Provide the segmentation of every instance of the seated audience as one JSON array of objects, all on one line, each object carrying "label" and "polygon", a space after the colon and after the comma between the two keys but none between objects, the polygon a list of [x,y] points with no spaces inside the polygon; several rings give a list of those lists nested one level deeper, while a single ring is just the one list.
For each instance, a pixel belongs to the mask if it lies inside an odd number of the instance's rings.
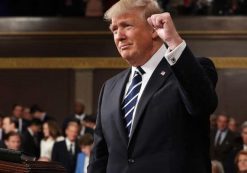
[{"label": "seated audience", "polygon": [[220,162],[216,160],[212,160],[211,162],[212,168],[212,173],[224,173],[224,170],[222,165],[221,162]]},{"label": "seated audience", "polygon": [[244,150],[240,151],[237,155],[235,159],[235,163],[237,167],[238,173],[247,173],[247,151],[242,151]]},{"label": "seated audience", "polygon": [[7,134],[4,141],[5,144],[7,149],[16,150],[20,150],[21,146],[21,135],[17,132],[11,132]]},{"label": "seated audience", "polygon": [[93,142],[93,138],[91,134],[85,134],[80,138],[79,143],[79,144],[81,151],[78,155],[77,158],[76,166],[76,170],[75,173],[87,173],[87,167],[89,163],[89,159],[92,148]]},{"label": "seated audience", "polygon": [[61,134],[60,130],[56,122],[52,121],[48,121],[43,124],[43,133],[44,137],[41,141],[40,151],[41,149],[40,155],[40,159],[38,160],[46,161],[50,161],[51,159],[52,150],[53,146],[56,141],[60,141],[64,140],[64,138]]},{"label": "seated audience", "polygon": [[67,126],[66,130],[65,131],[66,136],[65,140],[59,142],[55,142],[55,143],[52,150],[52,161],[56,161],[60,163],[64,166],[68,173],[74,173],[75,169],[76,161],[76,157],[80,150],[77,143],[77,138],[79,130],[79,126],[78,123],[74,122],[70,122]]},{"label": "seated audience", "polygon": [[30,123],[30,124],[27,129],[23,134],[22,136],[23,138],[23,143],[22,145],[23,151],[31,156],[35,156],[37,159],[40,155],[40,136],[39,136],[41,129],[41,124],[40,120],[36,119],[33,119]]}]

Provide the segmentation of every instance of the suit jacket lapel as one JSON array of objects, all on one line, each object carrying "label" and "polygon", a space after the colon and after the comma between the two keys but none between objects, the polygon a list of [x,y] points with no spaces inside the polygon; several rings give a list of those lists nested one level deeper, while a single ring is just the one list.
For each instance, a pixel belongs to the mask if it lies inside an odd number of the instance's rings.
[{"label": "suit jacket lapel", "polygon": [[137,126],[140,119],[143,114],[143,112],[147,106],[147,105],[150,100],[152,96],[165,82],[168,78],[168,77],[171,73],[171,69],[165,58],[163,58],[153,73],[147,84],[141,97],[139,101],[135,116],[134,121],[132,125],[132,128],[128,145],[128,147],[130,143],[135,132]]},{"label": "suit jacket lapel", "polygon": [[126,129],[124,126],[124,124],[121,110],[121,106],[122,100],[124,93],[126,84],[128,80],[129,74],[130,76],[131,68],[127,69],[125,73],[122,75],[120,77],[116,83],[112,91],[112,96],[113,94],[114,98],[118,98],[119,99],[114,102],[111,103],[113,104],[112,106],[117,108],[114,110],[118,111],[113,117],[116,124],[117,129],[121,137],[127,146],[128,137],[127,139],[127,136]]}]

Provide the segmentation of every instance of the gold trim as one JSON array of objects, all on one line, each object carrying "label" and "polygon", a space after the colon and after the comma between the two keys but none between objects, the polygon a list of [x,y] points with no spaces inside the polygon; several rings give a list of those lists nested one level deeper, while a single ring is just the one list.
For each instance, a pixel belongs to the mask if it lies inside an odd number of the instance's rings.
[{"label": "gold trim", "polygon": [[[39,31],[31,32],[25,31],[23,32],[0,32],[0,36],[94,36],[111,35],[111,32],[109,31]],[[178,34],[185,35],[192,35],[196,36],[201,35],[238,35],[243,36],[247,35],[247,30],[231,30],[233,31],[227,30],[186,30],[182,30],[178,32],[180,33]]]},{"label": "gold trim", "polygon": [[[62,58],[56,57],[31,57],[29,58],[25,57],[0,57],[0,69],[41,69],[45,68],[46,69],[122,69],[128,67],[128,64],[119,57],[106,57],[108,58],[100,57],[60,57]],[[217,69],[247,69],[247,57],[211,57]]]}]

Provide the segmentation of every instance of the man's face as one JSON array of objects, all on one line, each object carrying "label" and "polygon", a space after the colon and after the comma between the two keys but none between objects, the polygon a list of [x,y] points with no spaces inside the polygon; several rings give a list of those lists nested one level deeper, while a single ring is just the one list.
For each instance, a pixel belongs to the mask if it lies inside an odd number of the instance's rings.
[{"label": "man's face", "polygon": [[23,107],[18,105],[14,107],[16,108],[13,109],[13,112],[12,112],[15,117],[20,118],[22,117],[23,111]]},{"label": "man's face", "polygon": [[142,65],[152,56],[153,44],[154,35],[152,27],[149,25],[142,15],[142,12],[138,9],[136,10],[132,10],[127,13],[117,16],[112,18],[112,22],[110,26],[110,30],[112,31],[114,39],[114,41],[119,52],[123,59],[133,66],[138,66]]},{"label": "man's face", "polygon": [[14,123],[11,123],[9,118],[7,117],[3,119],[3,127],[2,127],[4,131],[6,134],[14,130],[15,127],[13,126],[15,126]]},{"label": "man's face", "polygon": [[66,130],[66,136],[69,140],[73,142],[77,139],[79,128],[79,127],[72,125],[74,126],[68,126]]},{"label": "man's face", "polygon": [[225,130],[228,126],[228,118],[225,116],[220,115],[217,119],[217,128],[220,130]]},{"label": "man's face", "polygon": [[242,133],[241,134],[243,141],[244,144],[247,145],[247,127],[246,127],[242,129]]},{"label": "man's face", "polygon": [[81,103],[79,102],[75,102],[75,113],[80,115],[80,114],[84,113],[85,106]]},{"label": "man's face", "polygon": [[5,143],[8,149],[19,150],[21,145],[21,141],[20,136],[14,135],[15,136],[10,136],[9,139],[5,141]]}]

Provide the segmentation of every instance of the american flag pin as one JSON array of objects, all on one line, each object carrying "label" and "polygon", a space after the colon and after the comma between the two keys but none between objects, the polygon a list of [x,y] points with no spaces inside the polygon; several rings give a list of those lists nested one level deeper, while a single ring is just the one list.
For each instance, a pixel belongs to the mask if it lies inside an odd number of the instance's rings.
[{"label": "american flag pin", "polygon": [[161,71],[160,75],[161,74],[163,76],[164,76],[166,72],[165,71]]}]

